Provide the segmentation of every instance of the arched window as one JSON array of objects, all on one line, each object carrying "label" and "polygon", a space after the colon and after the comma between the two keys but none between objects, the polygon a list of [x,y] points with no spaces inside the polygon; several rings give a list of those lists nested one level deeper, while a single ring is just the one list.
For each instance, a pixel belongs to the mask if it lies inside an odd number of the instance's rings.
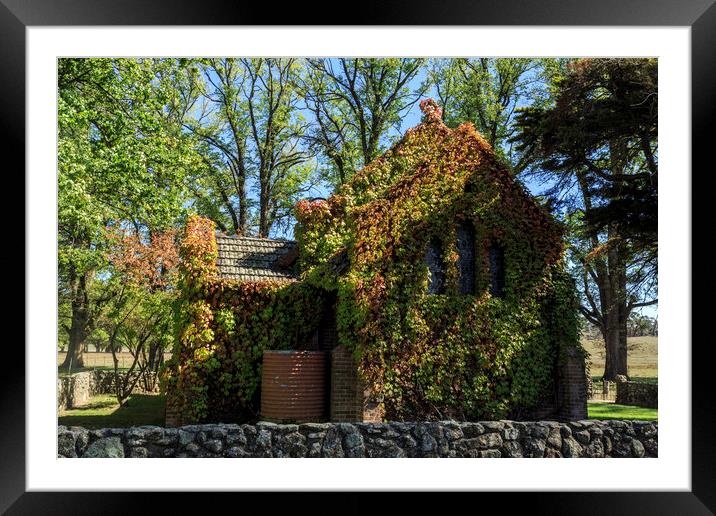
[{"label": "arched window", "polygon": [[492,295],[496,297],[504,297],[505,275],[504,252],[503,248],[497,244],[491,242],[489,249],[490,284],[490,290]]},{"label": "arched window", "polygon": [[442,294],[445,289],[445,267],[442,246],[438,238],[433,237],[428,243],[425,255],[425,261],[427,265],[429,273],[429,278],[427,292],[430,294]]},{"label": "arched window", "polygon": [[459,222],[456,227],[458,259],[457,265],[459,276],[459,290],[461,294],[475,294],[475,235],[474,226],[468,222]]}]

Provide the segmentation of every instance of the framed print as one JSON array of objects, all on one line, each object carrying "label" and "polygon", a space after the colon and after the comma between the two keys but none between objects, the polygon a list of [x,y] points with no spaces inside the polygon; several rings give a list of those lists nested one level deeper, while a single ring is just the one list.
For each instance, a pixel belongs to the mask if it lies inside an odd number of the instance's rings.
[{"label": "framed print", "polygon": [[545,512],[709,514],[716,506],[707,346],[692,337],[692,267],[692,221],[711,219],[693,216],[693,174],[709,148],[706,128],[713,112],[716,7],[710,2],[609,2],[583,7],[559,0],[532,4],[369,5],[359,8],[349,23],[314,17],[321,7],[273,12],[267,7],[155,1],[148,4],[1,0],[2,115],[6,156],[24,154],[26,202],[25,351],[3,375],[2,508],[16,514],[81,506],[105,512],[107,502],[136,491],[431,491],[511,491]]}]

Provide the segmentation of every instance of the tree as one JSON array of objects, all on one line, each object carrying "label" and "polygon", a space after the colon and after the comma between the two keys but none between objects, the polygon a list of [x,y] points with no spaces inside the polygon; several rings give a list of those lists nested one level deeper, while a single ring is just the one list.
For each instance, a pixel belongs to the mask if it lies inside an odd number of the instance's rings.
[{"label": "tree", "polygon": [[637,313],[631,313],[628,322],[628,337],[652,336],[656,335],[657,327],[656,319]]},{"label": "tree", "polygon": [[177,61],[157,59],[59,59],[58,64],[58,288],[60,302],[69,305],[71,315],[61,328],[68,333],[68,354],[62,367],[82,367],[86,341],[96,326],[97,319],[110,300],[109,294],[93,287],[99,273],[107,268],[105,226],[112,221],[120,221],[132,227],[157,229],[171,225],[183,211],[185,173],[197,163],[194,147],[181,130],[171,106],[175,105],[177,92],[168,80],[180,65]]},{"label": "tree", "polygon": [[[108,256],[111,269],[110,279],[104,282],[105,288],[112,292],[110,305],[100,319],[99,324],[108,334],[108,347],[113,356],[115,394],[120,405],[124,404],[138,383],[143,381],[145,389],[152,389],[157,381],[159,369],[163,363],[163,354],[171,346],[173,339],[172,333],[174,289],[178,263],[177,236],[174,230],[146,234],[115,226],[107,229],[109,248]],[[118,353],[126,348],[133,358],[128,369],[120,369]]]},{"label": "tree", "polygon": [[201,96],[197,111],[185,121],[185,126],[200,138],[204,144],[200,149],[205,165],[199,170],[201,183],[194,190],[195,196],[201,200],[204,193],[202,186],[215,195],[210,195],[209,202],[200,203],[200,207],[209,208],[220,227],[226,232],[226,224],[212,206],[219,198],[230,219],[233,232],[239,234],[248,233],[249,218],[247,141],[249,122],[246,103],[242,93],[248,77],[247,71],[236,59],[226,58],[200,59],[192,63],[196,70],[200,70],[201,76],[195,76],[195,80],[186,82],[184,86],[184,103],[193,106]]},{"label": "tree", "polygon": [[[268,236],[275,224],[280,224],[291,216],[291,209],[298,196],[310,190],[312,169],[308,164],[312,154],[302,146],[301,138],[306,125],[299,112],[296,82],[302,68],[297,59],[225,59],[200,59],[201,80],[197,89],[190,83],[186,85],[188,91],[187,102],[195,103],[191,94],[202,93],[193,118],[184,124],[205,143],[199,148],[205,164],[195,177],[193,192],[200,212],[212,218],[224,232],[230,226],[237,234],[250,234],[254,228],[259,236]],[[216,211],[217,199],[224,208],[223,212]],[[252,190],[256,195],[255,199],[251,197]]]},{"label": "tree", "polygon": [[303,125],[296,115],[298,108],[298,96],[294,84],[301,67],[295,59],[253,59],[242,61],[248,73],[248,80],[246,97],[250,124],[250,133],[252,141],[254,166],[257,170],[259,199],[258,230],[259,236],[267,237],[272,225],[281,215],[282,202],[288,198],[292,205],[296,200],[292,194],[302,192],[301,181],[291,181],[298,178],[306,179],[306,170],[301,170],[298,175],[291,176],[310,158],[310,154],[300,146],[300,138],[304,129]]},{"label": "tree", "polygon": [[412,85],[425,63],[425,59],[399,58],[369,59],[364,58],[308,59],[306,73],[300,83],[301,93],[305,100],[305,107],[312,114],[314,122],[304,136],[310,147],[322,156],[325,167],[324,178],[335,187],[346,182],[354,172],[368,164],[384,150],[386,136],[390,129],[398,129],[403,116],[427,90],[427,82],[416,88]]},{"label": "tree", "polygon": [[583,59],[570,64],[565,75],[555,81],[555,102],[552,106],[524,108],[518,115],[519,134],[515,138],[521,152],[531,153],[538,158],[530,173],[551,179],[554,185],[551,194],[558,202],[572,231],[570,251],[575,275],[579,278],[583,295],[582,314],[592,323],[599,327],[606,344],[605,379],[614,379],[617,374],[627,375],[627,322],[633,309],[655,304],[657,256],[656,216],[658,159],[657,144],[657,63],[655,59]]},{"label": "tree", "polygon": [[456,127],[465,122],[471,122],[489,142],[498,155],[511,165],[516,174],[525,169],[532,159],[531,152],[519,152],[510,142],[517,132],[515,116],[519,108],[528,105],[535,107],[544,105],[548,98],[548,79],[559,66],[559,61],[552,59],[514,58],[442,58],[430,60],[428,77],[443,110],[443,121],[450,127]]}]

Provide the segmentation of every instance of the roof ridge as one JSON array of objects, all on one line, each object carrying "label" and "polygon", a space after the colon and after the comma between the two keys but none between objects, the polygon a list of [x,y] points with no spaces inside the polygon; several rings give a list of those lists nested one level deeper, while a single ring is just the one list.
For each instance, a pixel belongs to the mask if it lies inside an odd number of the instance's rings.
[{"label": "roof ridge", "polygon": [[222,234],[217,231],[216,238],[224,238],[238,240],[250,240],[264,242],[294,243],[298,241],[282,238],[254,237],[255,236],[230,235]]}]

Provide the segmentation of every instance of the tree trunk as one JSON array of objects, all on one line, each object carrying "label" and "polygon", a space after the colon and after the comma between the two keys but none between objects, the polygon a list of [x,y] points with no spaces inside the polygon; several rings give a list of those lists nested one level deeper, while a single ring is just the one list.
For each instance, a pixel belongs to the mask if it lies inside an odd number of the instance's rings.
[{"label": "tree trunk", "polygon": [[618,373],[619,343],[619,334],[617,322],[618,316],[613,311],[606,316],[607,321],[604,334],[606,357],[603,378],[605,380],[614,381]]},{"label": "tree trunk", "polygon": [[72,313],[67,355],[61,367],[64,369],[71,369],[84,367],[83,354],[86,347],[86,340],[89,335],[90,317],[88,288],[88,284],[89,271],[78,275],[73,273],[70,280],[72,287],[72,302],[71,300]]},{"label": "tree trunk", "polygon": [[248,210],[245,185],[245,176],[242,170],[241,176],[237,179],[238,184],[239,210],[239,221],[240,234],[245,235],[247,234],[248,226]]},{"label": "tree trunk", "polygon": [[605,369],[603,377],[604,380],[614,381],[622,368],[620,348],[620,324],[621,318],[618,292],[619,288],[617,278],[616,270],[617,266],[616,261],[616,253],[614,249],[610,249],[608,253],[606,277],[602,291],[602,310],[604,322],[605,358]]},{"label": "tree trunk", "polygon": [[[267,181],[262,178],[261,181],[260,193],[259,220],[259,236],[264,238],[268,237],[270,229],[269,212],[269,194]],[[264,176],[269,174],[267,172],[261,175]]]},{"label": "tree trunk", "polygon": [[[223,202],[230,216],[232,222],[233,230],[234,234],[240,234],[240,226],[237,214],[235,209],[225,190],[219,185],[218,189]],[[222,228],[217,220],[217,223],[222,231],[226,231],[226,228]]]},{"label": "tree trunk", "polygon": [[617,374],[623,375],[628,377],[627,354],[627,328],[629,315],[627,295],[627,281],[626,266],[622,246],[620,245],[618,249],[619,265],[616,272],[618,285],[618,291],[617,300],[619,315],[618,327],[619,335],[619,343],[617,351],[618,355],[618,362]]},{"label": "tree trunk", "polygon": [[[627,376],[627,323],[628,319],[627,296],[627,277],[624,245],[621,241],[618,228],[611,223],[608,228],[607,241],[609,248],[607,252],[608,269],[608,296],[606,307],[608,311],[605,315],[606,336],[605,341],[606,347],[605,380],[614,380],[618,374]],[[616,175],[623,173],[626,153],[625,142],[617,139],[610,141],[610,157],[612,174]]]}]

